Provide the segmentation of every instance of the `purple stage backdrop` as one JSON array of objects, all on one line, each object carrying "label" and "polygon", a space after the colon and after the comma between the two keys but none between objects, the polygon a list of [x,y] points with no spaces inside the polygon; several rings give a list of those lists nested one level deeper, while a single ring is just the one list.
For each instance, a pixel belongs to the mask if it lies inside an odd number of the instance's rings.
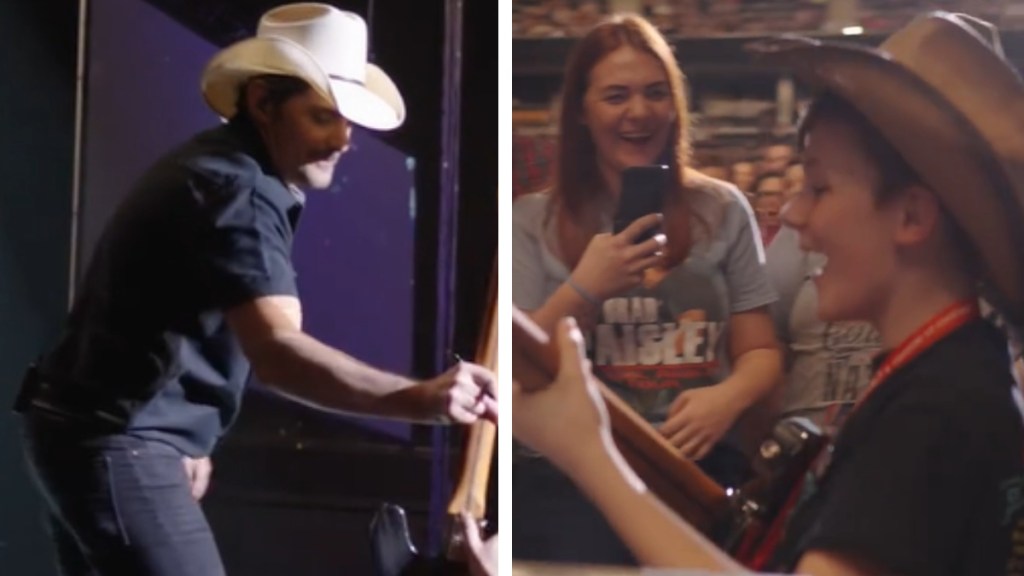
[{"label": "purple stage backdrop", "polygon": [[[414,208],[414,160],[389,147],[366,132],[355,131],[352,150],[339,162],[337,178],[331,190],[311,191],[294,250],[307,332],[372,364],[401,373],[409,373],[412,367]],[[199,93],[199,75],[217,48],[142,0],[105,0],[89,3],[86,91],[84,114],[83,168],[78,219],[77,276],[81,274],[108,217],[134,181],[161,153],[201,130],[214,125],[220,120],[206,108]],[[410,426],[403,423],[356,418],[338,417],[404,439],[410,438]]]}]

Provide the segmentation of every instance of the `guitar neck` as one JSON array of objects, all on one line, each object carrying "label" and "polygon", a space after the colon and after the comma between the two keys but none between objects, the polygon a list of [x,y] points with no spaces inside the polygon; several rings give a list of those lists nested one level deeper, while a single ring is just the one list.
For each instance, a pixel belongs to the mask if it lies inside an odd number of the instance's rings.
[{"label": "guitar neck", "polygon": [[[727,512],[728,498],[723,489],[693,462],[680,456],[677,450],[645,420],[603,383],[597,382],[607,407],[616,444],[623,456],[647,484],[663,501],[697,528],[706,532],[712,529]],[[513,357],[512,364],[513,378],[526,390],[535,390],[548,386],[558,372],[559,354],[556,345],[542,329],[520,310],[513,306]]]},{"label": "guitar neck", "polygon": [[[448,515],[455,516],[466,510],[476,520],[482,520],[486,513],[486,501],[492,461],[495,446],[496,428],[492,422],[481,420],[470,426],[459,480],[448,506]],[[497,262],[495,261],[491,276],[487,311],[485,315],[484,330],[478,345],[476,362],[494,371],[497,371]]]},{"label": "guitar neck", "polygon": [[496,427],[490,422],[480,421],[471,426],[466,444],[467,448],[459,482],[449,503],[448,514],[454,516],[466,511],[475,519],[482,519],[486,513],[486,499],[496,435]]}]

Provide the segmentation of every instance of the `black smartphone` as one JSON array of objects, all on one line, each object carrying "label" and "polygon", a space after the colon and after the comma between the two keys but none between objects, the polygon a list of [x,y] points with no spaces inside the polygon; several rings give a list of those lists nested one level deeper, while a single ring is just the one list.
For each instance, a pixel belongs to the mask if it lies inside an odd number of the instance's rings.
[{"label": "black smartphone", "polygon": [[[626,168],[622,173],[622,187],[616,212],[613,221],[613,233],[617,234],[627,227],[638,218],[663,211],[664,196],[669,186],[670,168],[666,165],[650,165]],[[644,242],[659,232],[660,226],[654,226],[637,237],[636,243]]]}]

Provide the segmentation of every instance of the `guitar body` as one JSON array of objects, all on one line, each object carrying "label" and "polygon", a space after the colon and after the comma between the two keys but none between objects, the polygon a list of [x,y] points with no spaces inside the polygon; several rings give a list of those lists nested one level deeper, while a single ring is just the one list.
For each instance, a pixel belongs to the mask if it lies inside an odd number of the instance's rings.
[{"label": "guitar body", "polygon": [[379,508],[370,525],[371,548],[375,576],[469,576],[467,564],[453,560],[446,556],[433,557],[420,554],[412,540],[405,511],[395,504],[385,503]]}]

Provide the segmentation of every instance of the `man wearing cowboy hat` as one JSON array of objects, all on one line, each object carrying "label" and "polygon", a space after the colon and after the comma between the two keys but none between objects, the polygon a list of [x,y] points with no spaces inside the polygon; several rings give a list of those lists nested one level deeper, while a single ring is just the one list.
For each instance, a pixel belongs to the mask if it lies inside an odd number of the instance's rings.
[{"label": "man wearing cowboy hat", "polygon": [[337,160],[348,146],[351,124],[385,131],[401,126],[406,112],[401,95],[386,73],[367,61],[367,29],[361,17],[323,4],[302,3],[275,8],[262,16],[256,36],[228,47],[211,59],[202,76],[202,96],[227,123],[198,135],[158,161],[137,184],[104,231],[58,345],[29,370],[15,408],[24,415],[26,454],[35,479],[46,500],[62,571],[67,575],[218,575],[224,572],[212,534],[199,505],[211,473],[209,455],[235,418],[250,368],[263,383],[298,401],[323,409],[432,423],[496,418],[492,373],[480,366],[463,362],[435,378],[420,382],[373,368],[304,334],[291,253],[292,240],[305,197],[298,187],[323,188],[330,184]]},{"label": "man wearing cowboy hat", "polygon": [[643,564],[744,574],[749,568],[811,575],[989,576],[1024,573],[1024,403],[1010,370],[1007,336],[981,314],[981,296],[1011,325],[1020,328],[1024,311],[1024,82],[1003,56],[990,25],[964,15],[936,12],[919,17],[876,48],[795,38],[773,40],[756,47],[763,60],[784,67],[819,91],[798,131],[806,168],[805,188],[784,208],[783,221],[799,232],[801,247],[822,254],[826,262],[814,275],[822,321],[864,320],[877,328],[883,350],[866,391],[861,395],[827,454],[827,468],[803,484],[794,510],[784,509],[754,541],[740,565],[654,499],[616,451],[605,410],[588,374],[581,336],[570,318],[559,326],[562,372],[550,387],[537,393],[513,389],[513,435],[555,462],[595,502]]}]

